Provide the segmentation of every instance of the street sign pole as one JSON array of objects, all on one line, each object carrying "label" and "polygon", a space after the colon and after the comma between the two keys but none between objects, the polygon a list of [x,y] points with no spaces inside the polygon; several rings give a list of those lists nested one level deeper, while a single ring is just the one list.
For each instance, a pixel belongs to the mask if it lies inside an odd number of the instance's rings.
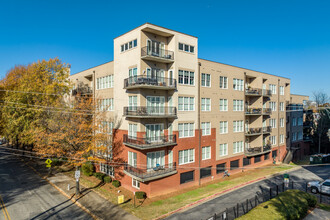
[{"label": "street sign pole", "polygon": [[76,196],[79,196],[80,194],[79,184],[80,172],[78,165],[77,168],[75,172],[76,186]]}]

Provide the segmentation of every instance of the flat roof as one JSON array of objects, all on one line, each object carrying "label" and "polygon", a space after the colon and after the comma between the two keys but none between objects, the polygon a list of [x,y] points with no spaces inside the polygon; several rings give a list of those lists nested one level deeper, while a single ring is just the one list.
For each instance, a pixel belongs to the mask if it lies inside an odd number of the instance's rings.
[{"label": "flat roof", "polygon": [[291,92],[290,95],[299,96],[301,96],[310,97],[307,95],[294,94],[292,94]]},{"label": "flat roof", "polygon": [[286,79],[289,79],[290,81],[290,78],[280,76],[276,75],[263,72],[255,70],[249,69],[242,67],[237,66],[223,63],[215,61],[205,59],[201,58],[198,58],[198,59],[207,61],[221,64],[234,67],[247,70],[261,73],[269,75],[278,77]]},{"label": "flat roof", "polygon": [[69,75],[72,76],[76,74],[81,73],[81,72],[89,70],[103,65],[109,63],[113,62],[113,60],[111,61],[109,61],[105,63],[101,64],[98,65],[87,69],[83,70],[79,72],[77,72],[73,74]]}]

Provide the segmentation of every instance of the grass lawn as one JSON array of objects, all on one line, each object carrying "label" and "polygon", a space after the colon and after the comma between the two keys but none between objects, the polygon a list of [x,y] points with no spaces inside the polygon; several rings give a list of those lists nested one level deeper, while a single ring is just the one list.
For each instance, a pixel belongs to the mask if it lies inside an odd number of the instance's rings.
[{"label": "grass lawn", "polygon": [[290,162],[290,165],[309,165],[310,163],[310,156],[306,156],[301,159],[301,160],[293,162]]},{"label": "grass lawn", "polygon": [[[108,199],[111,203],[117,204],[117,195],[124,195],[126,203],[119,205],[124,209],[141,219],[153,219],[191,203],[224,190],[237,186],[249,181],[257,179],[264,176],[269,175],[293,168],[296,166],[276,165],[269,165],[266,167],[262,167],[255,169],[232,175],[228,178],[215,180],[198,187],[197,186],[188,188],[177,192],[152,198],[148,198],[141,204],[142,201],[136,201],[137,207],[134,209],[133,198],[133,193],[122,187],[116,188],[110,184],[105,184],[93,189],[100,193]],[[93,176],[89,177],[82,175],[81,182],[85,187],[94,187],[101,182]],[[73,177],[74,171],[66,173]],[[118,194],[117,190],[121,190],[122,191]]]},{"label": "grass lawn", "polygon": [[322,210],[329,211],[330,213],[330,205],[325,204],[321,203],[322,204],[318,203],[317,206],[317,208],[324,209]]}]

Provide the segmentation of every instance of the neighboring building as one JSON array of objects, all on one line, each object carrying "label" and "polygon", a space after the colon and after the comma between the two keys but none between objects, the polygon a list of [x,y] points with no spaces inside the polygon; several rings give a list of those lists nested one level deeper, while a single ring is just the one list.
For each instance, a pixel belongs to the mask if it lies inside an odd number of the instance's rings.
[{"label": "neighboring building", "polygon": [[[76,84],[81,82],[92,87],[94,96],[109,106],[109,116],[122,118],[122,123],[116,134],[116,139],[123,143],[121,157],[129,164],[122,167],[108,167],[111,172],[106,172],[120,180],[123,186],[133,191],[145,191],[149,197],[174,191],[222,177],[224,170],[228,169],[230,173],[239,172],[246,166],[259,166],[272,163],[274,158],[281,162],[286,153],[286,145],[285,141],[286,131],[285,121],[286,117],[285,105],[290,99],[290,79],[198,58],[198,38],[165,28],[146,23],[114,39],[114,61],[97,66],[70,76],[70,80]],[[97,169],[105,170],[103,165]]]},{"label": "neighboring building", "polygon": [[304,128],[308,125],[305,121],[306,117],[304,115],[304,108],[309,100],[308,96],[290,94],[290,101],[286,104],[287,117],[286,121],[287,131],[286,142],[287,140],[287,148],[289,152],[289,156],[286,160],[288,163],[291,159],[295,160],[302,159],[302,157],[310,153],[310,146],[308,142],[304,141]]}]

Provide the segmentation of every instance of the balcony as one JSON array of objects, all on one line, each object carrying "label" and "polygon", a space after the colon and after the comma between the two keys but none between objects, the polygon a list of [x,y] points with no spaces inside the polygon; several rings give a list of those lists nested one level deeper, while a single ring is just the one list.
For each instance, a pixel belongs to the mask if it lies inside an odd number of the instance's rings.
[{"label": "balcony", "polygon": [[263,96],[268,97],[270,97],[272,95],[271,90],[263,89],[262,92]]},{"label": "balcony", "polygon": [[245,111],[245,115],[261,115],[262,113],[262,109],[260,108],[246,108]]},{"label": "balcony", "polygon": [[164,136],[166,135],[155,137],[147,138],[131,137],[126,134],[124,134],[123,137],[123,143],[128,146],[136,149],[143,150],[158,148],[168,146],[172,146],[177,144],[176,141],[176,135],[170,135]]},{"label": "balcony", "polygon": [[146,182],[166,177],[174,174],[177,173],[176,166],[176,162],[168,164],[158,166],[151,168],[139,168],[126,164],[124,168],[124,173],[136,179],[141,182]]},{"label": "balcony", "polygon": [[167,50],[158,48],[148,47],[147,46],[142,48],[141,49],[141,58],[145,60],[147,60],[159,62],[166,63],[170,63],[174,62],[174,52],[172,51]]},{"label": "balcony", "polygon": [[261,96],[262,94],[262,90],[260,89],[253,88],[249,88],[245,90],[245,95],[248,96]]},{"label": "balcony", "polygon": [[140,76],[135,76],[128,78],[124,79],[124,89],[134,89],[139,88],[154,89],[171,90],[175,90],[177,87],[176,79],[167,78],[161,77],[150,77],[139,75]]},{"label": "balcony", "polygon": [[262,147],[258,147],[248,148],[245,149],[245,155],[248,156],[254,156],[261,155],[267,153],[271,151],[271,145],[269,144],[267,144]]},{"label": "balcony", "polygon": [[263,134],[270,134],[272,130],[272,127],[270,126],[266,126],[268,127],[263,127],[262,130],[263,130]]},{"label": "balcony", "polygon": [[262,110],[262,114],[265,115],[270,115],[272,112],[271,108],[263,108]]},{"label": "balcony", "polygon": [[177,116],[177,112],[176,107],[155,107],[147,106],[149,107],[143,106],[133,106],[131,107],[124,107],[124,115],[125,117],[138,118],[176,118]]},{"label": "balcony", "polygon": [[269,144],[264,144],[263,149],[263,153],[266,153],[271,151],[271,144],[267,143]]},{"label": "balcony", "polygon": [[262,129],[261,127],[259,128],[250,128],[246,129],[245,136],[253,136],[262,134]]},{"label": "balcony", "polygon": [[81,95],[86,96],[84,95],[90,96],[88,95],[93,95],[93,88],[92,88],[86,84],[84,84],[80,82],[75,89],[72,90],[71,95],[74,96]]}]

